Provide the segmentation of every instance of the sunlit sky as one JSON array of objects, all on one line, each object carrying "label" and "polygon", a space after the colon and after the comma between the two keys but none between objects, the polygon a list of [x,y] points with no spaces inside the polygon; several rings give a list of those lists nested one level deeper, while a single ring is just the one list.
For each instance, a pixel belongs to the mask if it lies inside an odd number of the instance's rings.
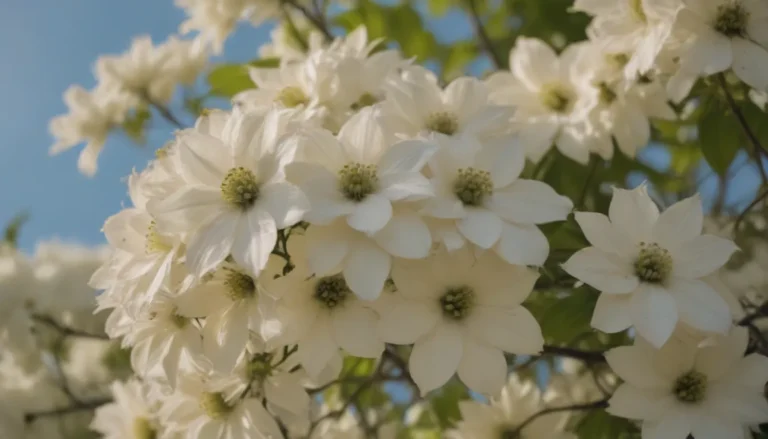
[{"label": "sunlit sky", "polygon": [[[80,175],[75,167],[79,148],[51,158],[47,152],[53,140],[48,132],[48,122],[52,117],[66,111],[61,95],[70,84],[80,84],[87,88],[94,86],[92,66],[99,54],[119,53],[128,48],[133,37],[147,33],[158,43],[174,32],[184,17],[183,12],[173,6],[172,0],[4,0],[0,23],[0,57],[3,61],[0,71],[0,96],[5,115],[0,120],[0,226],[5,224],[20,211],[27,211],[32,217],[22,231],[20,242],[22,249],[31,250],[37,240],[54,238],[91,245],[102,243],[101,225],[106,217],[118,211],[127,201],[124,178],[134,167],[142,169],[153,156],[153,151],[169,138],[172,127],[159,119],[153,122],[146,147],[140,148],[119,134],[110,138],[101,157],[97,176],[90,178]],[[243,61],[255,58],[260,44],[268,39],[269,25],[255,29],[245,25],[226,43],[226,60]],[[468,24],[455,13],[430,25],[442,40],[464,37],[471,31]]]}]

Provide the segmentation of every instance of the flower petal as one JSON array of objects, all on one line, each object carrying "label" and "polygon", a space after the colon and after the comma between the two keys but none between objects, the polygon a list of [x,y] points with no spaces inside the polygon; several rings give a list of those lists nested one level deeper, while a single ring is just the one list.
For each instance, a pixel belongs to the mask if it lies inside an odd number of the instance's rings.
[{"label": "flower petal", "polygon": [[285,182],[275,182],[261,188],[260,195],[257,203],[259,207],[265,209],[273,218],[278,229],[282,229],[294,225],[300,221],[305,213],[309,210],[309,202],[302,191],[292,184]]},{"label": "flower petal", "polygon": [[350,250],[348,259],[343,271],[344,277],[349,288],[359,297],[364,300],[375,300],[380,294],[383,289],[386,280],[389,275],[392,257],[372,243],[364,243],[360,243]]},{"label": "flower petal", "polygon": [[506,189],[494,192],[490,199],[487,207],[506,220],[522,224],[540,224],[565,220],[573,207],[571,199],[558,195],[549,185],[538,181],[521,179],[516,181]]},{"label": "flower petal", "polygon": [[470,241],[482,248],[487,249],[491,247],[498,241],[501,236],[503,223],[500,217],[489,210],[476,208],[466,209],[466,216],[457,221],[458,230]]},{"label": "flower petal", "polygon": [[520,355],[532,355],[540,353],[544,343],[541,328],[531,313],[525,308],[520,306],[510,310],[504,309],[478,306],[469,316],[467,320],[468,329],[474,338],[493,347],[512,353]]},{"label": "flower petal", "polygon": [[366,233],[374,233],[380,230],[385,226],[392,216],[392,204],[388,199],[378,194],[370,194],[363,200],[355,205],[355,209],[347,218],[347,222],[349,226],[359,231]]},{"label": "flower petal", "polygon": [[730,309],[724,299],[704,281],[675,278],[667,289],[677,304],[677,308],[681,320],[696,329],[707,332],[726,334],[732,325]]},{"label": "flower petal", "polygon": [[657,348],[663,346],[669,339],[678,321],[678,311],[675,298],[665,290],[648,284],[642,284],[632,295],[630,305],[630,312],[634,326],[640,336],[644,338]]},{"label": "flower petal", "polygon": [[721,439],[728,438],[741,439],[745,437],[745,427],[738,422],[716,418],[709,416],[698,416],[692,426],[692,436],[696,439]]},{"label": "flower petal", "polygon": [[[765,73],[768,69],[768,51],[763,47],[748,39],[736,37],[731,39],[733,54],[733,61],[732,68],[737,77],[756,90],[764,91],[768,90],[768,77]],[[759,6],[764,9],[764,5]]]},{"label": "flower petal", "polygon": [[606,360],[613,371],[626,382],[634,387],[644,389],[657,389],[664,390],[669,383],[664,377],[656,373],[653,361],[653,352],[649,352],[647,345],[623,346],[609,350],[606,354]]},{"label": "flower petal", "polygon": [[229,255],[233,247],[236,233],[240,222],[245,222],[236,214],[224,214],[199,231],[191,238],[186,253],[186,263],[190,270],[196,275],[201,276],[211,271],[222,261]]},{"label": "flower petal", "polygon": [[332,329],[329,318],[321,315],[316,320],[312,328],[307,332],[305,337],[299,342],[297,354],[299,360],[309,375],[313,377],[319,377],[332,357],[338,351],[338,347],[332,336]]},{"label": "flower petal", "polygon": [[625,257],[637,251],[636,247],[621,233],[617,230],[605,215],[594,212],[576,212],[574,216],[582,231],[589,242],[595,247],[606,253],[613,254],[618,256]]},{"label": "flower petal", "polygon": [[411,259],[418,259],[425,258],[429,253],[432,243],[431,235],[428,227],[419,215],[413,212],[406,211],[396,213],[384,228],[376,233],[373,238],[382,248],[394,256]]},{"label": "flower petal", "polygon": [[496,142],[485,145],[478,153],[475,158],[475,165],[479,168],[489,172],[495,189],[504,188],[516,181],[522,171],[525,164],[525,151],[520,145]]},{"label": "flower petal", "polygon": [[377,166],[379,174],[383,175],[392,173],[411,172],[420,172],[431,156],[437,149],[437,145],[424,140],[415,139],[402,141],[391,146],[382,154]]},{"label": "flower petal", "polygon": [[651,421],[656,420],[661,418],[665,411],[669,410],[672,402],[668,395],[662,392],[638,388],[628,384],[623,384],[614,392],[609,401],[609,407],[605,410],[612,415],[635,420]]},{"label": "flower petal", "polygon": [[416,383],[422,395],[445,384],[457,370],[461,358],[463,354],[463,345],[461,336],[455,325],[441,324],[423,338],[415,343],[409,359],[409,366],[412,377]]},{"label": "flower petal", "polygon": [[240,266],[250,270],[253,275],[257,276],[266,265],[277,240],[277,230],[275,222],[270,214],[257,206],[251,209],[239,223],[236,238],[232,246],[231,255]]},{"label": "flower petal", "polygon": [[388,343],[399,344],[411,344],[416,342],[420,338],[433,329],[438,321],[441,317],[440,312],[437,306],[430,306],[424,302],[400,299],[394,305],[385,312],[383,312],[378,322],[378,332],[381,339]]},{"label": "flower petal", "polygon": [[511,264],[520,265],[539,266],[543,265],[548,256],[549,250],[549,243],[545,235],[534,225],[520,225],[503,222],[501,236],[494,250],[505,260]]},{"label": "flower petal", "polygon": [[310,226],[306,232],[307,248],[306,262],[310,271],[314,274],[321,276],[336,273],[349,251],[349,243],[344,237],[343,230],[336,224],[329,226]]},{"label": "flower petal", "polygon": [[609,254],[603,252],[595,247],[587,247],[575,253],[562,266],[567,273],[603,292],[610,294],[626,294],[636,290],[640,282],[632,271],[631,267],[628,263]]},{"label": "flower petal", "polygon": [[695,237],[689,241],[685,242],[672,254],[674,263],[673,270],[673,276],[678,277],[693,279],[702,277],[712,273],[722,267],[728,261],[731,256],[738,248],[734,242],[729,240],[711,235],[701,235]]},{"label": "flower petal", "polygon": [[[725,337],[717,339],[716,343],[707,345],[699,349],[696,355],[695,364],[695,369],[707,375],[710,381],[719,379],[728,373],[728,378],[732,377],[738,379],[746,370],[739,374],[734,374],[733,371],[734,366],[738,367],[746,359],[743,356],[747,348],[749,337],[747,328],[739,327],[734,327],[729,334]],[[762,383],[758,381],[750,383],[750,379],[746,379],[742,382],[756,386]],[[768,367],[764,373],[766,380],[762,381],[763,384],[768,381]]]},{"label": "flower petal", "polygon": [[335,338],[339,346],[351,354],[358,357],[375,358],[379,356],[384,348],[384,344],[378,338],[376,330],[376,325],[377,315],[373,310],[365,308],[359,304],[350,304],[334,312],[331,317]]},{"label": "flower petal", "polygon": [[432,197],[434,193],[431,182],[420,173],[412,172],[401,172],[382,175],[379,178],[380,189],[379,193],[383,196],[393,201],[397,201],[401,200],[412,201]]},{"label": "flower petal", "polygon": [[608,294],[602,293],[598,298],[591,321],[591,327],[607,333],[617,333],[625,330],[632,326],[632,318],[630,312],[630,305],[631,295],[622,295]]},{"label": "flower petal", "polygon": [[701,200],[698,194],[673,204],[662,213],[653,227],[653,237],[655,241],[666,248],[671,249],[677,248],[681,244],[691,240],[700,235],[703,227],[703,214]]},{"label": "flower petal", "polygon": [[656,206],[648,195],[646,186],[642,185],[632,190],[626,190],[615,188],[613,192],[613,197],[609,209],[609,218],[617,231],[627,236],[634,242],[649,241],[651,237],[651,231],[654,224],[659,217],[658,207]]},{"label": "flower petal", "polygon": [[496,395],[505,385],[507,373],[507,362],[501,350],[477,343],[469,339],[465,338],[463,345],[463,353],[457,370],[459,378],[467,387],[476,392],[487,395]]}]

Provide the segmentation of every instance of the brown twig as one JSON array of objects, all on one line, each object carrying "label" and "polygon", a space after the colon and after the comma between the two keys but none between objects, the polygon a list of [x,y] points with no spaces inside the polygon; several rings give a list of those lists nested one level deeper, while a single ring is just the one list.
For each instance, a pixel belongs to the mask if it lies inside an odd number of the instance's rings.
[{"label": "brown twig", "polygon": [[314,15],[308,8],[294,0],[283,0],[284,4],[290,5],[290,6],[298,11],[318,30],[323,34],[327,42],[333,41],[334,37],[326,23],[323,15]]},{"label": "brown twig", "polygon": [[481,46],[488,55],[497,69],[503,68],[504,64],[503,60],[495,50],[492,41],[486,31],[479,14],[475,0],[466,0],[466,3],[469,9],[474,32],[480,42]]},{"label": "brown twig", "polygon": [[[608,407],[608,398],[606,398],[601,400],[583,404],[578,404],[566,406],[546,408],[529,417],[522,423],[519,426],[515,431],[519,436],[523,429],[539,418],[548,414],[570,411],[589,411]],[[512,437],[516,437],[513,433]]]},{"label": "brown twig", "polygon": [[545,345],[542,353],[545,354],[554,355],[571,358],[578,359],[588,363],[605,363],[606,359],[604,353],[599,351],[584,351],[572,348],[547,345]]},{"label": "brown twig", "polygon": [[66,407],[45,411],[26,413],[24,419],[27,424],[31,423],[40,418],[63,415],[84,411],[93,410],[112,402],[112,399],[107,398],[79,403]]},{"label": "brown twig", "polygon": [[40,315],[34,314],[36,315],[32,315],[32,319],[39,322],[47,325],[54,329],[62,335],[65,336],[69,336],[105,340],[109,340],[108,336],[104,334],[94,334],[74,329],[60,324],[52,318],[48,316]]}]

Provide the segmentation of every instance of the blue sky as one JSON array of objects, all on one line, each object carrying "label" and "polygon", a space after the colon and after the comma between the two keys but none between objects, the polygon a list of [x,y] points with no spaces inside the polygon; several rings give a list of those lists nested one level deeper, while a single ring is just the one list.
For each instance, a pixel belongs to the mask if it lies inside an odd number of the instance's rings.
[{"label": "blue sky", "polygon": [[[47,129],[50,118],[66,111],[61,95],[70,84],[80,84],[87,88],[94,86],[92,67],[99,54],[121,53],[128,48],[133,37],[140,34],[150,34],[156,43],[174,32],[184,18],[183,12],[173,6],[173,0],[4,0],[0,23],[0,59],[7,60],[0,72],[0,93],[6,116],[0,119],[0,132],[4,133],[0,146],[0,225],[5,225],[17,212],[26,211],[32,216],[22,231],[20,246],[30,251],[37,240],[52,238],[89,244],[103,243],[101,227],[105,218],[116,212],[127,202],[126,189],[123,179],[134,167],[142,169],[153,156],[153,150],[169,138],[172,127],[158,119],[153,122],[147,146],[140,148],[121,135],[112,135],[101,157],[97,175],[91,179],[79,174],[76,168],[78,148],[55,157],[47,156],[52,139]],[[259,45],[268,39],[269,25],[256,29],[246,25],[240,27],[225,48],[226,60],[249,60],[255,58]],[[470,27],[453,15],[434,26],[444,36],[466,36]]]}]

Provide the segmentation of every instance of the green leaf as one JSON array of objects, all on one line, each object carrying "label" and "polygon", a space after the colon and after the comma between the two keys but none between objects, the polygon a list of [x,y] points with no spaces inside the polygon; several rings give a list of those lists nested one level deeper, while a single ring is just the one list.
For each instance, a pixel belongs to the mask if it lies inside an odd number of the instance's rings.
[{"label": "green leaf", "polygon": [[[255,88],[255,85],[249,76],[248,65],[238,64],[220,64],[211,70],[208,75],[207,80],[210,87],[210,94],[213,95],[227,98],[231,98],[238,93],[250,89]],[[251,62],[250,65],[254,65],[255,62]]]},{"label": "green leaf", "polygon": [[638,430],[636,426],[626,419],[615,417],[609,414],[604,409],[590,411],[577,424],[576,431],[580,439],[624,439],[639,438]]},{"label": "green leaf", "polygon": [[438,17],[442,16],[452,7],[454,2],[451,0],[428,0],[427,3],[429,13]]},{"label": "green leaf", "polygon": [[152,116],[148,108],[145,107],[136,109],[133,113],[129,115],[122,125],[122,128],[127,135],[135,142],[142,145],[146,143],[145,129]]},{"label": "green leaf", "polygon": [[702,152],[708,164],[721,176],[725,175],[737,153],[742,143],[741,133],[739,123],[724,101],[713,96],[708,102],[698,122],[698,134]]},{"label": "green leaf", "polygon": [[556,296],[544,296],[545,298],[539,299],[541,303],[535,303],[539,294],[535,294],[530,300],[530,309],[540,323],[545,338],[549,343],[569,345],[579,337],[593,332],[590,325],[591,319],[598,295],[587,287],[581,287],[569,293],[560,293]]},{"label": "green leaf", "polygon": [[28,221],[30,217],[28,213],[23,212],[14,216],[8,224],[5,229],[4,234],[4,242],[15,248],[18,246],[18,239],[22,226]]},{"label": "green leaf", "polygon": [[443,77],[448,80],[460,76],[465,73],[466,66],[475,59],[479,55],[479,51],[477,45],[474,41],[462,41],[451,45],[446,52],[443,63]]},{"label": "green leaf", "polygon": [[435,415],[441,427],[445,429],[452,427],[455,423],[461,419],[461,415],[458,403],[462,400],[470,398],[467,387],[457,379],[454,378],[442,387],[439,391],[439,393],[431,398],[431,404]]}]

